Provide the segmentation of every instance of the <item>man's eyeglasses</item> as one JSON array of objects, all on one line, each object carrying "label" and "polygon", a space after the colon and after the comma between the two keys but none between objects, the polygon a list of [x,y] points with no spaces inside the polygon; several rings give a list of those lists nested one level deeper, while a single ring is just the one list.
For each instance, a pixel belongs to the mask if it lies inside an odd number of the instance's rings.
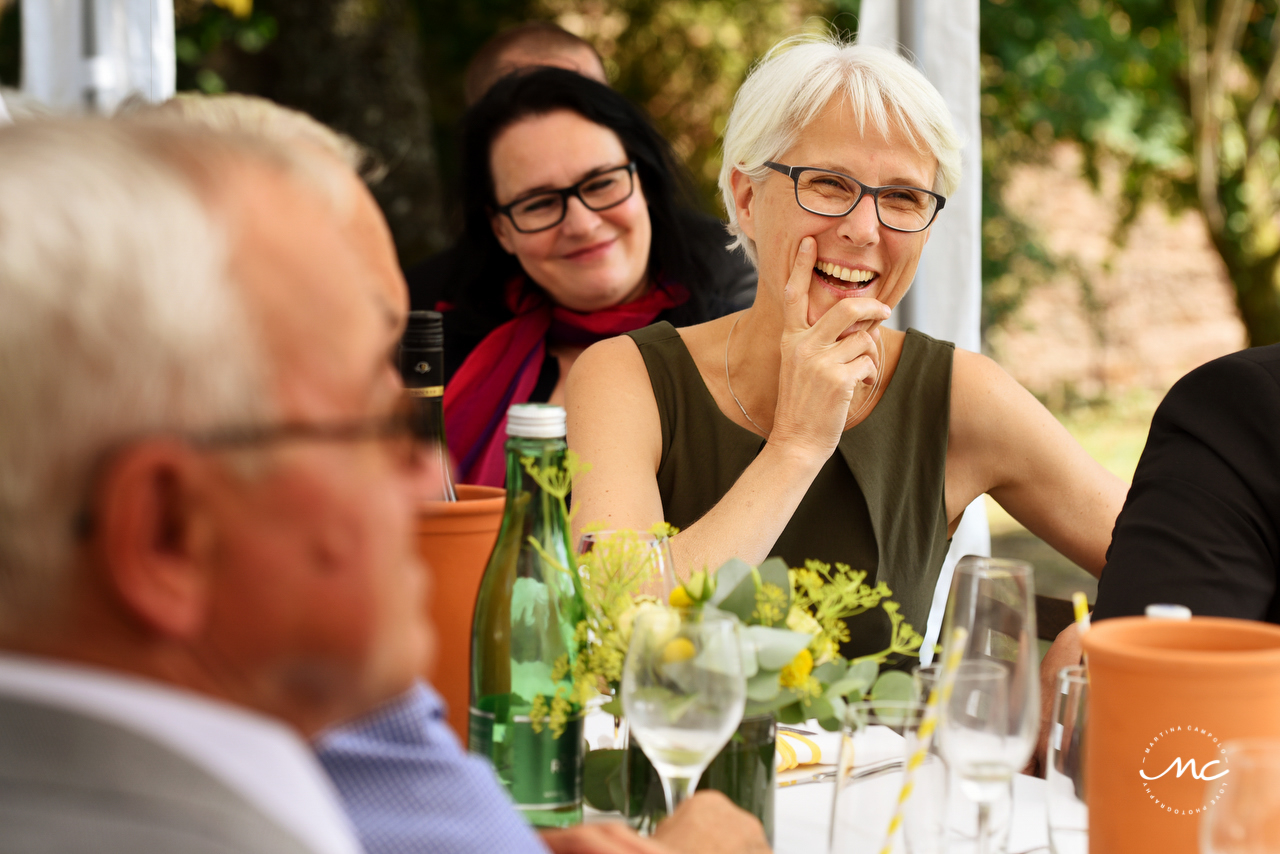
[{"label": "man's eyeglasses", "polygon": [[917,187],[903,186],[872,187],[842,173],[818,168],[786,165],[767,160],[763,165],[793,179],[797,203],[805,210],[825,217],[843,217],[850,213],[866,195],[871,195],[880,224],[892,230],[908,233],[920,232],[928,227],[945,204],[946,199],[937,193]]},{"label": "man's eyeglasses", "polygon": [[292,422],[224,428],[187,437],[195,447],[210,449],[246,449],[290,442],[326,442],[349,443],[368,441],[378,441],[386,444],[396,461],[412,461],[424,446],[435,440],[432,431],[414,409],[406,405],[389,414],[366,418],[327,422]]},{"label": "man's eyeglasses", "polygon": [[[366,418],[327,422],[290,422],[222,428],[202,433],[186,434],[183,438],[194,447],[210,450],[246,450],[288,442],[326,442],[349,443],[368,441],[382,441],[394,463],[408,467],[423,459],[423,449],[436,440],[431,429],[411,406],[406,404],[392,413]],[[77,536],[83,540],[93,531],[93,517],[86,507],[78,513],[73,524]]]},{"label": "man's eyeglasses", "polygon": [[627,200],[633,193],[636,164],[631,162],[625,165],[598,172],[569,187],[538,192],[497,208],[497,212],[508,217],[517,231],[524,233],[533,233],[547,230],[561,223],[566,216],[568,200],[572,197],[578,198],[584,206],[593,211],[602,211],[618,205]]}]

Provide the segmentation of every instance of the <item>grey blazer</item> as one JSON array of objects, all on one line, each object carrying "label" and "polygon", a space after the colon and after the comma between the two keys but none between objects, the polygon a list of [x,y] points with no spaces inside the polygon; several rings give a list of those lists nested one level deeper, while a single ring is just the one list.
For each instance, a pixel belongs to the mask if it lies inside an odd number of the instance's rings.
[{"label": "grey blazer", "polygon": [[180,754],[131,730],[57,707],[0,696],[0,854],[149,854],[153,852],[180,852],[184,854],[314,854],[313,850],[232,789]]}]

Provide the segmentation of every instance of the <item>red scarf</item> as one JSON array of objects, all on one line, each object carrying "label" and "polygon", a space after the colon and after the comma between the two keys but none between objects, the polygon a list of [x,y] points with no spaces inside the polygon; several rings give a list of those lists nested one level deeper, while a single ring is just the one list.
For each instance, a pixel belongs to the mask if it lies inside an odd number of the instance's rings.
[{"label": "red scarf", "polygon": [[548,341],[583,346],[652,324],[661,312],[685,303],[690,295],[682,285],[661,282],[635,301],[585,314],[555,305],[539,288],[525,288],[526,278],[519,275],[506,284],[507,305],[516,316],[489,333],[458,368],[444,392],[444,413],[449,446],[458,462],[458,480],[468,484],[505,486],[505,452],[507,411],[511,405],[528,402],[542,368]]}]

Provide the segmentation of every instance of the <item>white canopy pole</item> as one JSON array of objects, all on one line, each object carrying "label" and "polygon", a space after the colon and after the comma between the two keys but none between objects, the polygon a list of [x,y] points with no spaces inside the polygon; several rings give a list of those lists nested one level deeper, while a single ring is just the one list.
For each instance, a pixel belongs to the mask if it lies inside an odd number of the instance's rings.
[{"label": "white canopy pole", "polygon": [[22,0],[23,90],[34,99],[58,111],[110,113],[130,94],[156,103],[173,96],[176,79],[173,0]]},{"label": "white canopy pole", "polygon": [[[857,41],[900,51],[913,60],[941,93],[964,145],[962,152],[962,182],[934,224],[912,286],[896,310],[893,320],[898,328],[914,327],[933,337],[954,342],[959,347],[977,352],[981,350],[981,159],[979,25],[978,0],[862,0]],[[990,537],[983,498],[979,498],[968,507],[954,536],[936,586],[921,653],[921,664],[929,664],[939,635],[955,564],[965,554],[990,555]]]}]

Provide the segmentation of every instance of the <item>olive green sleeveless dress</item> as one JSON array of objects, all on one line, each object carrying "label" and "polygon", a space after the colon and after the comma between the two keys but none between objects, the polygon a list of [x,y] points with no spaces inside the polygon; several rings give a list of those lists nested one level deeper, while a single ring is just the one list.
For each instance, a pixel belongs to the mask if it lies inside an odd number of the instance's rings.
[{"label": "olive green sleeveless dress", "polygon": [[[940,569],[948,548],[944,482],[954,346],[909,329],[897,370],[878,404],[864,421],[843,433],[836,452],[824,465],[771,551],[795,568],[808,558],[868,571],[867,584],[885,581],[906,620],[923,635]],[[764,446],[766,440],[728,419],[719,409],[676,329],[663,322],[627,334],[637,343],[649,374],[661,422],[662,454],[657,476],[666,522],[682,529],[694,524],[722,498]],[[846,655],[868,654],[888,647],[890,624],[882,610],[852,619]]]}]

